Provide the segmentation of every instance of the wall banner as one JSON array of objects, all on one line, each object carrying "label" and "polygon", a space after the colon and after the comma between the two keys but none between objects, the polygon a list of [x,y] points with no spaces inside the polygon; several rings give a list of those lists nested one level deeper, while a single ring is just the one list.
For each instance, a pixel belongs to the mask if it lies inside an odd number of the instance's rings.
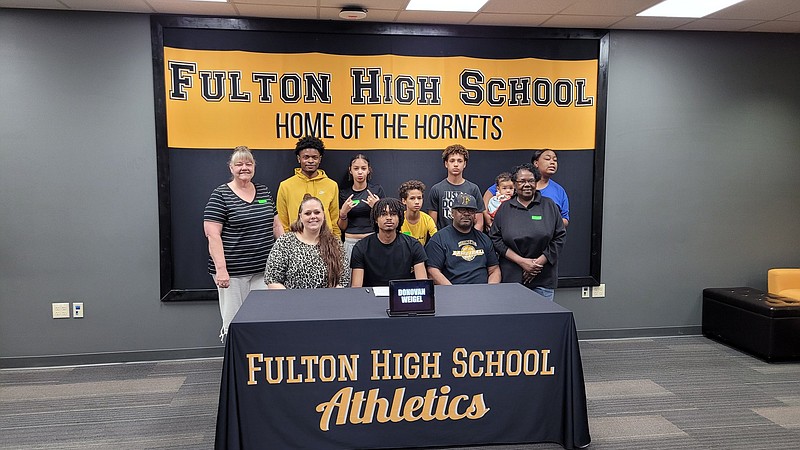
[{"label": "wall banner", "polygon": [[387,195],[396,196],[399,184],[412,178],[431,186],[446,176],[440,154],[449,144],[463,144],[471,153],[465,177],[483,190],[494,183],[495,176],[529,160],[535,149],[549,148],[558,151],[559,170],[553,179],[567,191],[570,205],[568,237],[559,261],[559,287],[598,285],[600,278],[604,143],[609,36],[603,31],[496,27],[482,27],[170,16],[151,16],[158,171],[162,301],[216,299],[216,290],[207,271],[207,242],[202,232],[202,212],[211,190],[230,179],[226,160],[235,146],[249,146],[259,165],[253,180],[267,186],[275,196],[279,183],[293,174],[298,162],[293,151],[299,138],[310,134],[322,138],[326,148],[321,168],[343,188],[348,187],[347,166],[357,152],[369,157],[373,182],[382,185]]},{"label": "wall banner", "polygon": [[478,150],[501,150],[519,148],[586,149],[594,148],[596,109],[598,60],[558,60],[535,58],[494,59],[457,56],[348,55],[319,53],[266,53],[231,50],[201,50],[164,47],[164,78],[169,146],[183,148],[232,148],[244,141],[254,148],[285,148],[304,135],[319,135],[331,149],[355,150],[381,148],[404,149],[431,149],[451,141],[468,141],[470,148]]}]

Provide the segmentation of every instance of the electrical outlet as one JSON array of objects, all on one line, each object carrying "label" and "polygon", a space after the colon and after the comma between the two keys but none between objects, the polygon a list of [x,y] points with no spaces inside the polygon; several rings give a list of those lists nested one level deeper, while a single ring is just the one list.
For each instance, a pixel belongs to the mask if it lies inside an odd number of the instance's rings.
[{"label": "electrical outlet", "polygon": [[589,298],[590,296],[590,287],[586,286],[587,287],[582,287],[581,294],[581,298]]},{"label": "electrical outlet", "polygon": [[70,318],[70,303],[58,303],[52,303],[52,317],[55,319],[66,318]]},{"label": "electrical outlet", "polygon": [[592,297],[597,298],[601,298],[605,297],[605,284],[599,284],[601,285],[592,287]]},{"label": "electrical outlet", "polygon": [[72,317],[75,318],[82,318],[84,317],[84,313],[83,302],[74,302],[72,305],[72,311],[73,309]]}]

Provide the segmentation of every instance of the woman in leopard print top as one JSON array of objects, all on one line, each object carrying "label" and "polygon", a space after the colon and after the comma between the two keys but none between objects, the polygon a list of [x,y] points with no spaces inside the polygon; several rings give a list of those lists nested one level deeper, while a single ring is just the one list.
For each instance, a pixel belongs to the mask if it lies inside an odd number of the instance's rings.
[{"label": "woman in leopard print top", "polygon": [[350,281],[350,272],[341,241],[334,236],[327,225],[325,212],[321,200],[306,194],[300,206],[297,220],[292,224],[289,232],[277,239],[271,251],[266,264],[265,281],[269,289],[309,289],[347,286]]}]

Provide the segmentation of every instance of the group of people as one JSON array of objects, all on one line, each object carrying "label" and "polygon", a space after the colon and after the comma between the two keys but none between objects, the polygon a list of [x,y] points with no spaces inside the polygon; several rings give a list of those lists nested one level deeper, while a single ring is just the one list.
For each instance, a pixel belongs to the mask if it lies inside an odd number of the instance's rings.
[{"label": "group of people", "polygon": [[236,147],[227,163],[233,179],[213,190],[204,212],[204,229],[209,248],[209,271],[217,287],[223,324],[219,335],[224,341],[228,326],[250,290],[382,286],[395,279],[430,278],[437,284],[518,282],[551,300],[557,283],[558,256],[564,244],[569,217],[569,204],[565,190],[550,178],[557,170],[557,155],[551,150],[535,151],[530,163],[519,165],[510,172],[500,174],[482,196],[479,187],[463,177],[469,158],[469,151],[458,143],[445,148],[442,157],[447,176],[428,191],[422,181],[410,180],[399,185],[398,198],[387,197],[381,185],[372,182],[372,168],[366,155],[356,154],[348,165],[348,186],[340,188],[320,167],[325,150],[322,140],[308,135],[297,142],[295,152],[299,166],[293,176],[280,183],[275,203],[267,186],[252,182],[257,162],[247,147]]}]

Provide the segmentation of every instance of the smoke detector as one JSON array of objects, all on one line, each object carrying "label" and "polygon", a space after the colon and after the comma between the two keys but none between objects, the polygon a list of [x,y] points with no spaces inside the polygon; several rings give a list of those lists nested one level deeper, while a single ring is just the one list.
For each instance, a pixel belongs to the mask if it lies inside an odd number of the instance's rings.
[{"label": "smoke detector", "polygon": [[358,20],[363,19],[367,16],[367,11],[365,8],[357,7],[343,7],[339,14],[340,18],[348,20]]}]

